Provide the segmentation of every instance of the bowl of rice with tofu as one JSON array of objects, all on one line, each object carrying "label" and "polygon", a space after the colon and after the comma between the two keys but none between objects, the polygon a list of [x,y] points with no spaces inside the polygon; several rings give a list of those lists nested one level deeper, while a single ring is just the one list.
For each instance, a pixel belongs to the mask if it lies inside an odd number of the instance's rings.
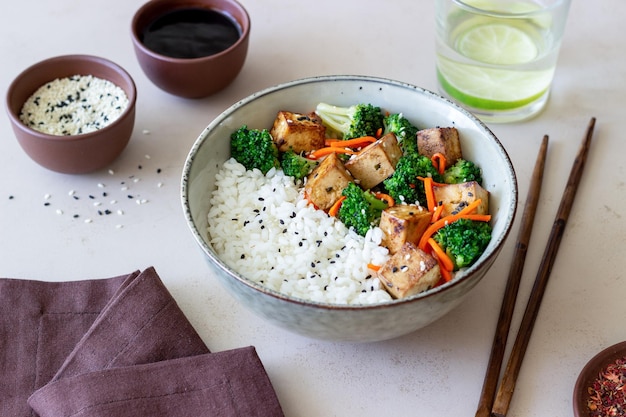
[{"label": "bowl of rice with tofu", "polygon": [[64,55],[50,58],[36,63],[22,71],[9,86],[6,96],[7,111],[13,130],[20,145],[30,158],[40,165],[53,171],[69,174],[82,174],[92,172],[106,167],[120,155],[130,140],[134,126],[135,116],[136,88],[133,79],[123,68],[108,59],[89,55]]},{"label": "bowl of rice with tofu", "polygon": [[367,342],[396,338],[424,327],[454,309],[487,272],[498,255],[511,229],[517,207],[517,183],[513,166],[502,144],[480,120],[450,101],[430,91],[405,83],[377,77],[340,75],[315,77],[292,81],[257,92],[231,106],[208,125],[192,146],[184,166],[181,184],[183,209],[190,231],[203,252],[213,274],[240,303],[276,325],[311,338],[338,341]]}]

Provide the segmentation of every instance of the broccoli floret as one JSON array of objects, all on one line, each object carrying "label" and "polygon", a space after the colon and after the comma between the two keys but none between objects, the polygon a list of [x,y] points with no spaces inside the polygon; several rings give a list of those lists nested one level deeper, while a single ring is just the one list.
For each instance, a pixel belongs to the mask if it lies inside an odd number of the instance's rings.
[{"label": "broccoli floret", "polygon": [[431,160],[425,156],[417,154],[408,154],[403,156],[399,159],[394,172],[390,177],[382,182],[389,195],[397,202],[406,204],[421,203],[426,203],[424,184],[418,177],[432,177],[435,182],[442,182],[442,176],[433,165]]},{"label": "broccoli floret", "polygon": [[245,166],[247,170],[258,169],[265,174],[273,167],[280,168],[278,148],[274,143],[268,129],[249,129],[244,125],[231,134],[231,156],[240,163]]},{"label": "broccoli floret", "polygon": [[294,177],[296,180],[300,180],[307,176],[320,162],[309,159],[291,150],[288,150],[281,155],[281,165],[282,169],[286,175]]},{"label": "broccoli floret", "polygon": [[384,117],[380,108],[370,104],[358,104],[347,107],[342,107],[324,103],[319,103],[316,108],[316,113],[322,120],[323,124],[339,135],[339,139],[348,139],[365,136],[375,136],[378,129],[384,128],[383,121]]},{"label": "broccoli floret", "polygon": [[464,219],[460,219],[441,228],[433,237],[434,239],[450,257],[454,264],[454,270],[465,267],[471,266],[483,252],[491,239],[492,228],[487,222]]},{"label": "broccoli floret", "polygon": [[463,159],[459,159],[455,164],[446,169],[443,175],[443,179],[445,183],[450,184],[465,183],[463,182],[475,181],[482,185],[483,178],[482,177],[482,172],[479,166],[474,163],[474,162]]},{"label": "broccoli floret", "polygon": [[358,234],[362,236],[366,235],[367,231],[377,224],[384,209],[388,207],[386,202],[377,198],[368,190],[364,190],[351,181],[341,194],[346,197],[339,210],[338,219],[343,222],[346,226],[353,229]]},{"label": "broccoli floret", "polygon": [[416,136],[419,129],[415,126],[405,117],[400,113],[395,113],[389,115],[384,118],[384,133],[394,133],[404,154],[418,153],[417,140]]}]

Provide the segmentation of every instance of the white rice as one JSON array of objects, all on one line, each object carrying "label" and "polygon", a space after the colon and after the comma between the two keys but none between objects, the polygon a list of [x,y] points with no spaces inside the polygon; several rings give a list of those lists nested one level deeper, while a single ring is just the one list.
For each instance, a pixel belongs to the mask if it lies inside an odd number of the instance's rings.
[{"label": "white rice", "polygon": [[294,184],[293,179],[284,175],[282,171],[273,169],[264,175],[258,170],[248,171],[233,159],[229,159],[224,165],[216,177],[216,189],[213,194],[208,215],[210,243],[224,262],[242,275],[269,288],[284,294],[302,299],[334,304],[372,304],[392,299],[367,267],[368,263],[380,265],[388,258],[388,250],[380,245],[382,231],[378,228],[372,229],[365,238],[348,229],[339,221],[320,210],[316,210],[304,200],[302,190]]}]

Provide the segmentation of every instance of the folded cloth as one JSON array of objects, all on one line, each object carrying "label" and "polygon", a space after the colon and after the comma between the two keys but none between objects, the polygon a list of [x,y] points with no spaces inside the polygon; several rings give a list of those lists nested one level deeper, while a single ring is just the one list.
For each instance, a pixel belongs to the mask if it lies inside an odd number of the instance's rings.
[{"label": "folded cloth", "polygon": [[107,279],[57,283],[8,279],[0,280],[0,373],[0,416],[79,416],[83,417],[170,416],[283,416],[282,411],[267,374],[253,347],[211,353],[185,317],[152,267],[144,271]]}]

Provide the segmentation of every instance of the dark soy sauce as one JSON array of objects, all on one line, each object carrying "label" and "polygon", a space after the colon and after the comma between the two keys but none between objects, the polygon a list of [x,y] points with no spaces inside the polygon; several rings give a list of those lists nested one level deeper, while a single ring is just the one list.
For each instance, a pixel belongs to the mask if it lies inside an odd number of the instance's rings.
[{"label": "dark soy sauce", "polygon": [[213,55],[229,48],[241,37],[241,31],[239,25],[232,19],[224,14],[214,10],[198,8],[186,8],[169,12],[153,21],[144,31],[142,35],[142,43],[151,50],[159,54],[175,58],[198,58]]}]

